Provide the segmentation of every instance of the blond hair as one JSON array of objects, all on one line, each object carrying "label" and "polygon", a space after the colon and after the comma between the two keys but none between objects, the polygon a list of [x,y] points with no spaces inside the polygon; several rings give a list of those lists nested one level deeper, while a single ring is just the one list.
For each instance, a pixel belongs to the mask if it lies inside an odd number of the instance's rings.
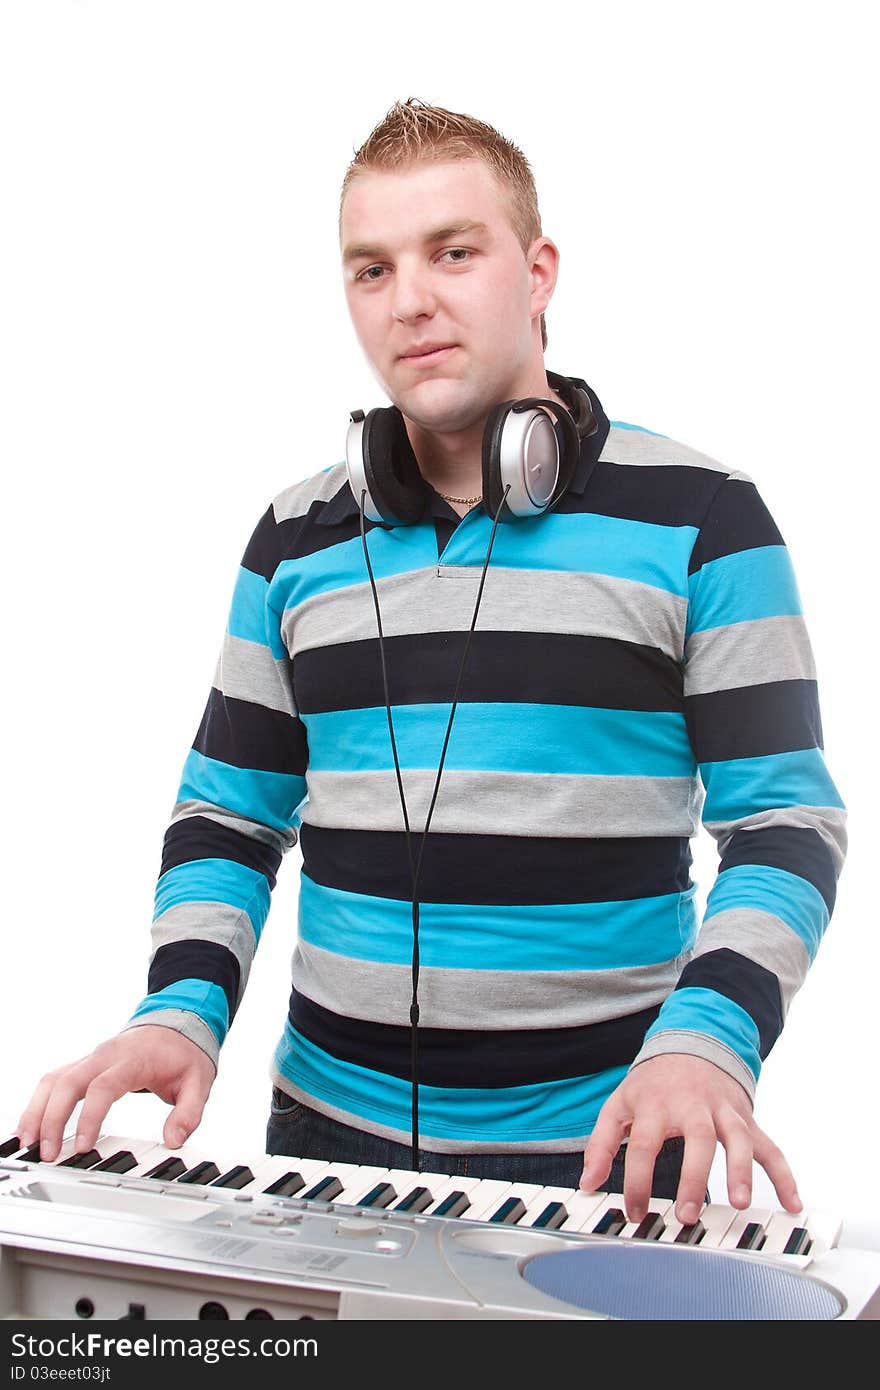
[{"label": "blond hair", "polygon": [[[361,172],[372,169],[401,169],[413,164],[479,157],[488,166],[508,194],[511,224],[525,254],[533,241],[542,235],[535,182],[530,165],[521,150],[492,126],[474,117],[427,104],[412,96],[404,102],[395,102],[357,151],[346,172],[341,189],[339,221],[341,234],[342,207],[349,185]],[[541,319],[542,348],[546,349],[548,337],[543,313]]]}]

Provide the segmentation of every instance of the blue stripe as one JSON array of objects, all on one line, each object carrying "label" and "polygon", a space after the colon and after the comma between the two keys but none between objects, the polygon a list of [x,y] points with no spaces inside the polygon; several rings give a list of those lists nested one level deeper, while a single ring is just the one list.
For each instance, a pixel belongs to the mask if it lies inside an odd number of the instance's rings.
[{"label": "blue stripe", "polygon": [[[696,767],[683,714],[666,711],[646,712],[560,705],[507,703],[464,703],[457,706],[444,767],[460,770],[665,777],[693,777]],[[385,707],[378,706],[300,716],[308,731],[309,758],[311,770],[356,772],[392,769],[393,757]],[[402,768],[437,768],[440,758],[452,703],[391,706],[395,738]]]},{"label": "blue stripe", "polygon": [[689,578],[690,599],[687,635],[730,624],[778,616],[801,615],[802,607],[789,552],[785,546],[767,546],[753,548],[726,555],[705,564]]},{"label": "blue stripe", "polygon": [[[368,584],[369,580],[364,557],[362,541],[359,535],[351,540],[338,542],[314,553],[283,561],[278,565],[270,589],[271,604],[279,612],[296,606],[320,594],[353,585]],[[376,526],[367,533],[367,544],[371,567],[377,580],[437,565],[437,546],[433,526],[400,526],[387,530]]]},{"label": "blue stripe", "polygon": [[197,1014],[211,1029],[221,1046],[229,1029],[228,1001],[224,990],[218,985],[195,979],[181,979],[143,1000],[131,1018],[143,1017],[159,1010],[176,1009]]},{"label": "blue stripe", "polygon": [[726,1045],[743,1061],[757,1081],[761,1067],[759,1032],[755,1022],[745,1010],[730,999],[713,990],[698,988],[683,988],[672,993],[662,1006],[658,1017],[645,1034],[645,1040],[668,1030],[693,1032],[705,1035]]},{"label": "blue stripe", "polygon": [[612,428],[634,431],[660,438],[669,438],[669,437],[654,431],[649,430],[643,426],[629,423],[618,420],[611,420],[610,424]]},{"label": "blue stripe", "polygon": [[[622,969],[670,960],[692,945],[696,930],[693,887],[686,892],[618,902],[510,906],[419,903],[419,949],[422,968],[526,971]],[[299,896],[299,932],[303,941],[343,957],[400,965],[412,963],[412,903],[359,894],[322,886],[301,872]]]},{"label": "blue stripe", "polygon": [[759,757],[700,763],[700,772],[706,791],[702,815],[703,821],[736,820],[766,810],[791,806],[843,807],[843,802],[828,772],[822,751],[818,749],[805,749]]},{"label": "blue stripe", "polygon": [[812,884],[798,875],[776,867],[744,864],[733,867],[720,873],[708,895],[704,917],[704,922],[720,912],[734,908],[754,908],[774,914],[783,920],[801,939],[812,962],[829,921],[829,912],[824,898]]},{"label": "blue stripe", "polygon": [[[466,1142],[520,1142],[581,1137],[593,1129],[602,1104],[627,1073],[624,1066],[586,1077],[508,1088],[443,1088],[419,1085],[419,1129],[422,1146],[429,1149],[431,1138],[462,1140]],[[336,1059],[297,1033],[288,1022],[275,1054],[275,1066],[289,1081],[309,1094],[360,1119],[408,1132],[411,1127],[411,1087],[408,1081]]]},{"label": "blue stripe", "polygon": [[306,795],[306,780],[303,776],[240,768],[208,757],[193,749],[186,758],[178,795],[178,801],[193,799],[205,801],[249,819],[257,820],[276,829],[287,829],[293,822],[294,813]]},{"label": "blue stripe", "polygon": [[[490,567],[600,574],[648,585],[684,598],[688,594],[687,573],[689,559],[698,531],[692,526],[669,526],[591,513],[551,514],[498,527]],[[464,565],[483,566],[493,520],[480,510],[467,515],[471,525],[457,528],[444,553],[444,562]]]},{"label": "blue stripe", "polygon": [[183,903],[198,902],[206,903],[219,902],[236,907],[249,916],[257,941],[269,910],[271,895],[268,881],[263,873],[236,862],[219,858],[208,858],[190,861],[174,867],[160,876],[156,885],[154,921],[166,911]]}]

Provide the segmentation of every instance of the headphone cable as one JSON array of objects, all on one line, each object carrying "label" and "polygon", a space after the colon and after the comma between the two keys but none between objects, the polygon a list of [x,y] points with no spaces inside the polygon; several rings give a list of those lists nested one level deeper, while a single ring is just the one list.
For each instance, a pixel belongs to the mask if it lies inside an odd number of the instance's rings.
[{"label": "headphone cable", "polygon": [[382,624],[377,591],[366,540],[364,505],[367,489],[361,491],[359,508],[361,538],[376,614],[384,695],[398,790],[402,809],[412,885],[412,920],[413,942],[412,965],[412,996],[410,1008],[412,1101],[411,1135],[412,1169],[419,1170],[419,1135],[418,1030],[419,1019],[418,988],[420,962],[419,955],[419,917],[418,882],[431,819],[436,801],[467,658],[478,614],[498,524],[510,487],[507,483],[494,518],[485,560],[483,565],[474,612],[464,646],[433,792],[423,831],[417,862],[413,861],[411,833],[392,718]]}]

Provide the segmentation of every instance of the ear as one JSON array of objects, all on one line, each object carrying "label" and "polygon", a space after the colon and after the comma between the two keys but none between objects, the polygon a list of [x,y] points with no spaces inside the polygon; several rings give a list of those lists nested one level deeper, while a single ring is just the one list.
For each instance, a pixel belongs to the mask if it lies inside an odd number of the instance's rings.
[{"label": "ear", "polygon": [[550,238],[541,237],[531,243],[525,258],[530,280],[530,317],[537,318],[546,310],[555,289],[558,274],[559,260],[559,249]]}]

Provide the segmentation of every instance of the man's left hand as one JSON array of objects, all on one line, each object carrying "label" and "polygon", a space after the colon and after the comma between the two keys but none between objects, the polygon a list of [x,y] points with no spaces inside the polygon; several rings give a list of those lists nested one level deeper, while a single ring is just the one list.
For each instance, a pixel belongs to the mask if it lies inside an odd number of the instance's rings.
[{"label": "man's left hand", "polygon": [[648,1059],[633,1068],[604,1104],[585,1149],[585,1165],[579,1187],[592,1192],[606,1179],[622,1140],[628,1137],[624,1170],[624,1199],[628,1220],[641,1221],[648,1210],[655,1159],[666,1138],[683,1135],[685,1148],[675,1207],[676,1218],[684,1225],[692,1225],[700,1215],[718,1142],[726,1151],[728,1197],[731,1205],[742,1210],[751,1204],[753,1160],[766,1170],[784,1209],[795,1214],[802,1209],[793,1175],[782,1152],[755,1123],[750,1099],[740,1084],[717,1066],[701,1058],[685,1054],[669,1054]]}]

